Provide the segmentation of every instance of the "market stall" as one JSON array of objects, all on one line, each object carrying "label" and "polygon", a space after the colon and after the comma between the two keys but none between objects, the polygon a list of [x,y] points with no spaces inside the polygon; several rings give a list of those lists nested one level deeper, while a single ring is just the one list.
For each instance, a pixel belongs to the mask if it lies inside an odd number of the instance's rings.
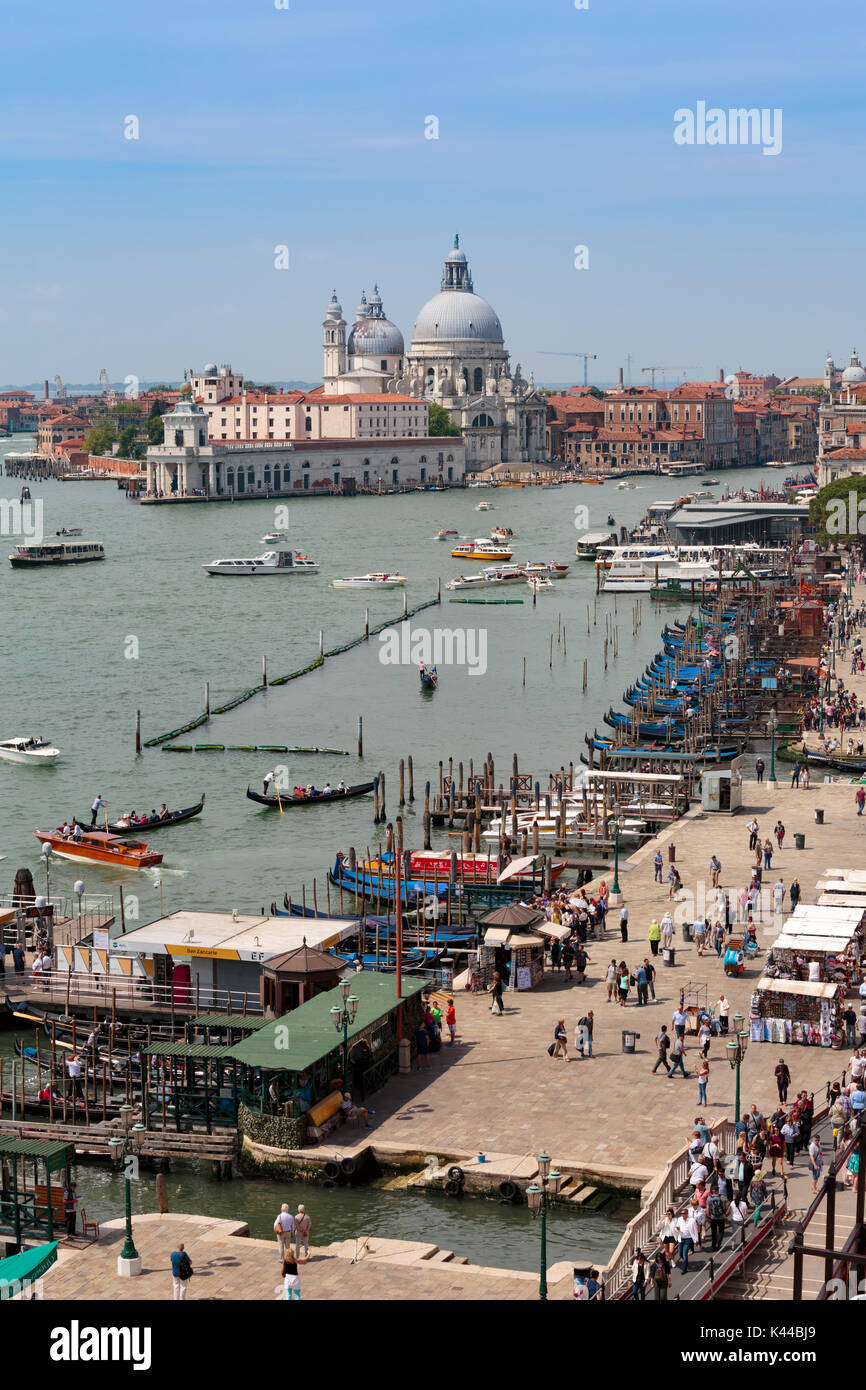
[{"label": "market stall", "polygon": [[470,988],[474,990],[489,989],[492,984],[494,971],[498,969],[504,978],[507,973],[506,988],[510,991],[527,990],[540,983],[544,974],[545,941],[542,936],[521,932],[513,932],[503,927],[489,927],[478,950],[477,966],[472,970]]},{"label": "market stall", "polygon": [[773,944],[768,955],[765,971],[768,977],[798,980],[813,980],[842,984],[847,990],[857,973],[857,962],[853,934],[842,934],[830,936],[790,935],[782,933]]},{"label": "market stall", "polygon": [[772,1042],[784,1046],[795,1044],[841,1048],[845,1033],[842,1015],[844,1004],[844,990],[839,984],[819,982],[773,979],[765,975],[760,978],[750,1001],[749,1033],[752,1042]]}]

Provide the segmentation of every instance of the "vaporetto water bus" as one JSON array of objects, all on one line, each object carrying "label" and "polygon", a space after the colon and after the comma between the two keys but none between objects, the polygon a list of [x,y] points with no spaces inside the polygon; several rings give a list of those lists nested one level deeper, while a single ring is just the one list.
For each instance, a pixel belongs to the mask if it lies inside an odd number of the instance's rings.
[{"label": "vaporetto water bus", "polygon": [[219,559],[203,566],[210,575],[258,576],[312,574],[318,573],[318,564],[309,557],[295,552],[280,549],[269,551],[257,557]]}]

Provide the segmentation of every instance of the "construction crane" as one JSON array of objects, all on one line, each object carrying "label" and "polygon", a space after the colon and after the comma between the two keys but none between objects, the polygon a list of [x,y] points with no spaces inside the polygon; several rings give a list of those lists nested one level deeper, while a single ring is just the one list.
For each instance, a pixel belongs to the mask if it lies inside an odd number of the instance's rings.
[{"label": "construction crane", "polygon": [[541,350],[541,355],[558,355],[573,356],[583,358],[584,362],[584,375],[583,383],[586,387],[588,383],[588,360],[596,360],[597,355],[588,353],[578,352],[561,352]]},{"label": "construction crane", "polygon": [[54,379],[55,389],[55,395],[57,400],[66,400],[68,397],[67,388],[59,375],[55,375]]},{"label": "construction crane", "polygon": [[106,369],[102,368],[99,373],[99,383],[103,386],[105,399],[109,403],[114,403],[116,399],[116,395],[112,386]]},{"label": "construction crane", "polygon": [[696,367],[668,366],[646,366],[639,369],[644,373],[650,372],[651,376],[651,388],[655,389],[655,376],[656,372],[674,371],[695,371],[700,369]]}]

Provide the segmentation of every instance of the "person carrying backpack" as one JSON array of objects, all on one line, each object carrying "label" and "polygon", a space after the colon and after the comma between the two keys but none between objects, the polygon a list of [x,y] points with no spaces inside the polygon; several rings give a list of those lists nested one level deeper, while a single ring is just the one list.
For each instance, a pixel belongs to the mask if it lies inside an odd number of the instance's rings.
[{"label": "person carrying backpack", "polygon": [[173,1301],[186,1301],[189,1283],[194,1271],[189,1257],[185,1250],[183,1243],[179,1243],[178,1248],[170,1254],[173,1284]]},{"label": "person carrying backpack", "polygon": [[656,1252],[649,1268],[649,1277],[654,1289],[656,1301],[666,1301],[670,1282],[671,1266],[662,1248]]},{"label": "person carrying backpack", "polygon": [[726,1203],[715,1187],[711,1189],[707,1204],[707,1214],[710,1222],[711,1238],[711,1252],[720,1250],[724,1238],[727,1213]]}]

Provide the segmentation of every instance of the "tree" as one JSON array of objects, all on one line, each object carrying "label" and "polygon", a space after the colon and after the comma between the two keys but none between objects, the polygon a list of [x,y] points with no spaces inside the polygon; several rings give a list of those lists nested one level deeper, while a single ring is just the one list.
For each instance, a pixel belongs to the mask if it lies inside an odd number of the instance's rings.
[{"label": "tree", "polygon": [[118,440],[117,432],[109,419],[102,417],[88,433],[85,440],[85,444],[88,452],[99,455],[104,455],[110,453],[112,445]]},{"label": "tree", "polygon": [[136,427],[130,424],[123,429],[119,436],[118,443],[118,451],[121,457],[127,458],[132,456],[131,451],[136,438],[137,432]]},{"label": "tree", "polygon": [[159,445],[164,443],[164,422],[162,417],[157,414],[148,419],[146,427],[147,431],[148,442],[152,445]]},{"label": "tree", "polygon": [[866,538],[866,475],[855,474],[839,478],[822,489],[809,502],[809,521],[817,533],[816,538],[820,545],[848,544]]},{"label": "tree", "polygon": [[437,402],[429,402],[429,437],[451,436],[456,437],[461,434],[460,428],[453,422],[447,410]]}]

